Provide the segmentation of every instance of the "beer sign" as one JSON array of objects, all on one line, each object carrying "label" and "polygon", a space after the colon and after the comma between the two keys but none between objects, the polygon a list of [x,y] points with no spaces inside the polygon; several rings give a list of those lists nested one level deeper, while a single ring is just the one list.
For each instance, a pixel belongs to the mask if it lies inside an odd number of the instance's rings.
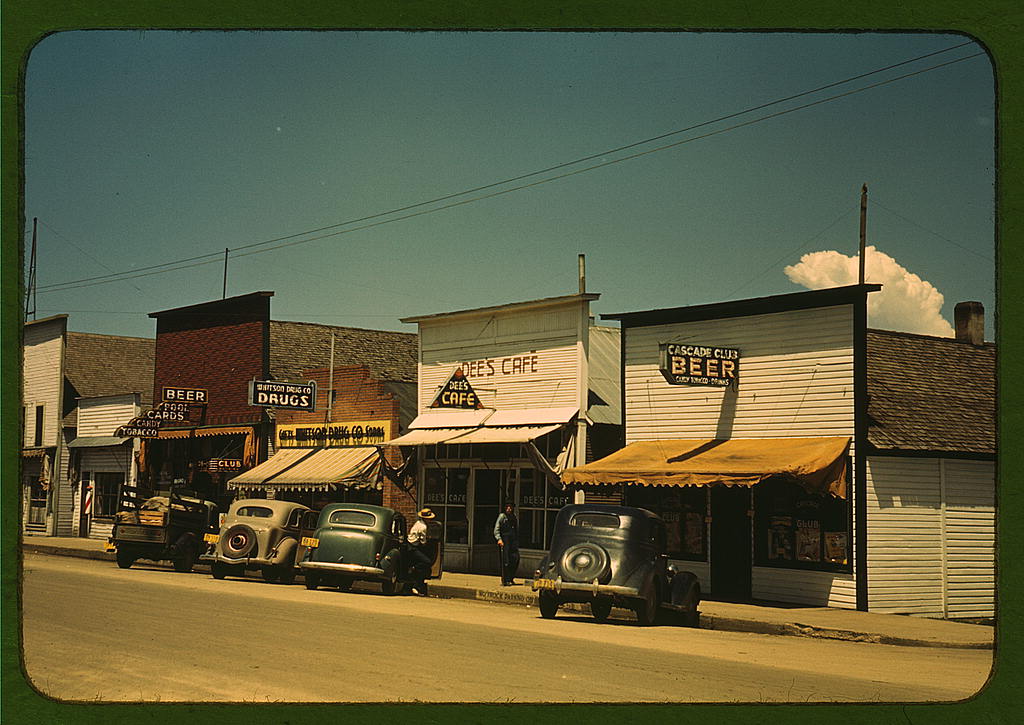
[{"label": "beer sign", "polygon": [[738,381],[740,354],[738,349],[671,343],[660,344],[660,371],[668,383],[674,385],[697,385],[725,387]]},{"label": "beer sign", "polygon": [[452,374],[429,406],[431,408],[460,409],[479,409],[483,407],[477,395],[470,384],[460,366]]}]

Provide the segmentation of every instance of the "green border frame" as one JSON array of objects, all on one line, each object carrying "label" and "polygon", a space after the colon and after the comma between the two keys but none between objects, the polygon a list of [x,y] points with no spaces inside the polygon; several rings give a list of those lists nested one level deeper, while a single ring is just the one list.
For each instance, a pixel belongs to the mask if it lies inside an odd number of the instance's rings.
[{"label": "green border frame", "polygon": [[[220,2],[189,0],[160,4],[135,0],[66,0],[58,5],[28,0],[7,0],[0,9],[2,51],[2,242],[0,246],[0,380],[0,430],[4,455],[0,461],[0,581],[2,588],[0,719],[8,722],[135,723],[140,716],[166,721],[248,723],[253,719],[297,723],[343,717],[355,720],[412,719],[425,723],[498,719],[552,722],[565,718],[564,705],[203,705],[70,705],[47,700],[26,685],[19,659],[18,433],[19,429],[22,237],[21,82],[30,49],[47,33],[75,29],[428,29],[695,30],[952,31],[970,36],[988,49],[996,72],[998,153],[997,194],[997,309],[1000,383],[998,505],[999,612],[995,669],[989,683],[976,698],[955,704],[774,705],[770,716],[796,722],[876,722],[989,723],[1010,721],[1024,699],[1016,692],[1021,675],[1021,614],[1011,606],[1020,599],[1022,537],[1020,492],[1006,472],[1020,470],[1022,446],[1011,446],[1007,433],[1024,428],[1020,389],[1012,373],[1021,369],[1021,305],[1003,302],[1018,299],[1021,264],[1021,112],[1024,63],[1020,63],[1024,18],[1018,0],[928,0],[837,2],[801,0],[759,6],[733,0],[698,5],[666,0],[633,3],[616,0],[551,3],[510,0],[493,4],[460,0],[363,0],[325,5],[267,0]],[[572,706],[573,716],[603,721],[675,722],[684,717],[718,719],[754,724],[765,720],[764,705],[580,705]]]}]

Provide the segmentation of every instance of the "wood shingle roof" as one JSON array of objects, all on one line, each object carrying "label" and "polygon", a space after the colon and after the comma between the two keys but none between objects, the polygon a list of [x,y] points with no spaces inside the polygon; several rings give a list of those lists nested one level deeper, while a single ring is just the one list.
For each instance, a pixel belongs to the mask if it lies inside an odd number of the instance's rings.
[{"label": "wood shingle roof", "polygon": [[994,455],[996,450],[996,349],[994,344],[974,345],[952,339],[878,330],[867,330],[869,443],[874,447],[882,450]]},{"label": "wood shingle roof", "polygon": [[326,369],[330,363],[331,336],[334,335],[335,345],[334,363],[336,367],[359,365],[366,366],[377,379],[384,381],[417,383],[418,334],[333,326],[309,323],[276,321],[270,322],[270,372],[273,380],[302,381],[306,370]]}]

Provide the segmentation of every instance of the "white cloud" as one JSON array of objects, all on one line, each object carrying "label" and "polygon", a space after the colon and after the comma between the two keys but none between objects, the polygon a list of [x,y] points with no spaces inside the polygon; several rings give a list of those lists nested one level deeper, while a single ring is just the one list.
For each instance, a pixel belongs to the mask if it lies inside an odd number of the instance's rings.
[{"label": "white cloud", "polygon": [[[945,298],[931,283],[910,272],[891,257],[872,246],[868,246],[866,256],[866,282],[882,284],[882,290],[868,295],[868,322],[871,327],[953,338],[955,330],[940,313]],[[858,277],[858,258],[835,251],[820,251],[804,255],[798,263],[785,268],[784,272],[791,281],[810,289],[818,289],[856,284]]]}]

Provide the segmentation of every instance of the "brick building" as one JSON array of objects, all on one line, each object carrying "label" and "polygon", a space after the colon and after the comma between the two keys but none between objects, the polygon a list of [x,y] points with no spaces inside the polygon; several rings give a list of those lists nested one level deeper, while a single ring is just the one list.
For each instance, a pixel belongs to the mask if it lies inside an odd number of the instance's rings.
[{"label": "brick building", "polygon": [[[154,386],[154,401],[193,396],[206,401],[190,403],[186,413],[172,413],[182,420],[165,420],[156,438],[145,441],[141,468],[151,489],[163,489],[175,484],[225,505],[238,494],[287,497],[312,503],[322,497],[357,496],[381,498],[383,466],[370,470],[380,457],[371,441],[321,441],[314,436],[297,445],[286,435],[282,446],[277,425],[320,428],[356,420],[386,420],[386,437],[394,436],[413,413],[403,414],[402,400],[414,398],[417,340],[413,334],[270,320],[270,292],[264,291],[150,314],[157,320],[157,347]],[[253,405],[248,394],[251,381],[317,382],[317,405],[313,413]],[[339,448],[370,447],[364,460]],[[333,380],[334,403],[327,412],[327,389]]]}]

